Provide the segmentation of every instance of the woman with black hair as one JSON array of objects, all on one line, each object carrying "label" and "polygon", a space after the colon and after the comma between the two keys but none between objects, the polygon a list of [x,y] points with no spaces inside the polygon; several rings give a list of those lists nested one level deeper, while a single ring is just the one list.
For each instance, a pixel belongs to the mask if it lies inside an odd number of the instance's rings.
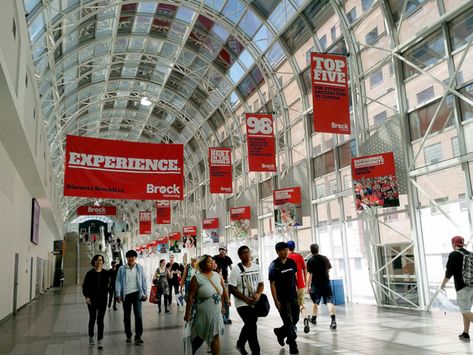
[{"label": "woman with black hair", "polygon": [[97,324],[98,332],[97,339],[98,349],[103,350],[104,317],[107,305],[107,301],[109,286],[109,273],[103,269],[104,260],[103,256],[98,254],[93,257],[91,261],[91,264],[94,268],[87,272],[82,287],[82,292],[85,298],[89,313],[89,321],[88,325],[89,343],[91,345],[95,345],[94,330],[96,322]]}]

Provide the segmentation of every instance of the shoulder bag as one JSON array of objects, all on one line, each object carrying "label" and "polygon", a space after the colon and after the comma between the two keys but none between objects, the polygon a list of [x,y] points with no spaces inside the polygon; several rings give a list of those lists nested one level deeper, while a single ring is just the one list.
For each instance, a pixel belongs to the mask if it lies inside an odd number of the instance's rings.
[{"label": "shoulder bag", "polygon": [[[266,295],[267,294],[261,293],[260,297],[256,303],[254,304],[254,308],[258,317],[265,317],[269,314],[270,306],[269,301]],[[238,265],[241,271],[243,284],[243,295],[244,293],[245,283],[246,287],[250,290],[251,289],[248,284],[248,280],[245,276],[246,276],[246,273],[241,262]]]}]

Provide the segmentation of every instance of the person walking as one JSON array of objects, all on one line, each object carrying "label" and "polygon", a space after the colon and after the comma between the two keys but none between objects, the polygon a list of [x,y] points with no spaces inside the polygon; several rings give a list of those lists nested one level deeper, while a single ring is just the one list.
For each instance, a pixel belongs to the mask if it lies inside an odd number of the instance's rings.
[{"label": "person walking", "polygon": [[313,303],[312,310],[311,323],[317,324],[318,306],[321,300],[326,304],[331,318],[330,328],[334,330],[337,328],[335,308],[333,301],[333,294],[330,282],[329,273],[331,266],[330,262],[327,257],[319,254],[319,245],[314,243],[310,247],[312,255],[310,259],[307,262],[307,270],[308,274],[307,283],[308,290]]},{"label": "person walking", "polygon": [[[220,355],[220,335],[223,335],[224,328],[223,321],[222,312],[224,308],[224,303],[229,301],[224,285],[223,279],[220,274],[212,270],[213,258],[209,255],[202,255],[198,262],[198,268],[199,272],[194,275],[191,280],[184,319],[187,323],[192,321],[191,334],[192,353],[195,354],[204,341],[211,347],[211,353],[214,355]],[[195,314],[191,315],[195,303]]]},{"label": "person walking", "polygon": [[264,290],[263,274],[259,266],[251,261],[251,255],[249,247],[245,245],[238,248],[238,255],[241,261],[231,272],[228,280],[229,290],[231,294],[235,297],[235,304],[237,311],[244,323],[235,347],[241,352],[239,353],[245,355],[249,353],[245,350],[245,345],[248,340],[252,355],[260,355],[260,347],[257,335],[257,322],[258,318],[254,308],[255,304],[259,299]]},{"label": "person walking", "polygon": [[445,277],[441,285],[441,289],[445,289],[445,286],[452,276],[454,277],[454,284],[457,296],[457,303],[462,314],[463,324],[463,332],[459,335],[459,339],[463,341],[470,341],[469,331],[471,322],[473,322],[473,314],[471,310],[473,302],[473,287],[466,285],[462,274],[463,272],[464,259],[465,255],[472,254],[464,248],[465,245],[463,236],[454,236],[451,240],[453,250],[449,255],[446,267]]},{"label": "person walking", "polygon": [[196,271],[197,258],[195,257],[191,257],[190,263],[186,266],[183,272],[183,275],[181,281],[180,290],[181,294],[184,287],[185,295],[186,300],[188,295],[189,290],[190,282],[193,276],[195,275]]},{"label": "person walking", "polygon": [[162,310],[161,303],[161,298],[164,297],[164,303],[165,313],[169,313],[168,303],[167,302],[167,298],[169,294],[169,286],[167,278],[169,273],[166,267],[166,260],[161,258],[158,268],[157,268],[153,277],[153,284],[157,286],[157,291],[156,295],[158,307],[158,311],[160,314]]},{"label": "person walking", "polygon": [[[232,270],[232,265],[233,263],[230,257],[226,255],[228,250],[223,246],[219,248],[219,254],[215,255],[213,259],[214,259],[221,274],[223,278],[225,287],[228,294],[228,269]],[[224,324],[231,324],[232,322],[230,318],[230,311],[229,306],[225,304],[224,320]]]},{"label": "person walking", "polygon": [[299,320],[300,309],[297,300],[297,290],[296,283],[297,265],[293,260],[288,258],[289,249],[287,242],[279,242],[275,244],[275,249],[278,256],[270,265],[269,270],[269,278],[273,300],[283,322],[283,326],[279,328],[275,328],[274,332],[280,345],[284,346],[284,339],[287,338],[287,343],[289,346],[290,354],[297,354],[299,353],[296,341],[297,336],[295,326]]},{"label": "person walking", "polygon": [[116,311],[117,309],[116,305],[115,290],[115,286],[116,276],[118,271],[117,262],[112,260],[111,265],[111,269],[108,270],[110,280],[109,289],[109,295],[108,308],[110,309],[113,299],[113,310]]},{"label": "person walking", "polygon": [[131,320],[131,310],[133,307],[135,322],[135,345],[141,345],[144,343],[142,339],[143,328],[142,317],[142,302],[147,300],[147,285],[146,278],[144,274],[143,268],[140,264],[136,263],[137,253],[135,250],[127,250],[126,255],[127,263],[118,270],[115,286],[115,293],[118,304],[123,302],[124,318],[124,323],[126,338],[126,342],[128,343],[132,342]]},{"label": "person walking", "polygon": [[298,303],[300,307],[300,311],[304,321],[304,333],[309,333],[310,329],[309,323],[309,319],[307,317],[305,305],[305,291],[306,293],[305,281],[307,278],[307,270],[306,265],[304,259],[301,254],[295,252],[295,242],[291,240],[287,242],[289,250],[288,258],[292,259],[296,263],[297,267],[297,273],[296,277],[297,283],[297,289]]},{"label": "person walking", "polygon": [[93,267],[85,276],[82,286],[82,292],[85,298],[89,313],[88,332],[90,345],[95,345],[94,330],[96,322],[97,324],[97,343],[99,351],[103,349],[104,321],[104,317],[106,309],[109,286],[109,273],[102,268],[104,261],[103,255],[94,255],[91,260],[91,264]]}]

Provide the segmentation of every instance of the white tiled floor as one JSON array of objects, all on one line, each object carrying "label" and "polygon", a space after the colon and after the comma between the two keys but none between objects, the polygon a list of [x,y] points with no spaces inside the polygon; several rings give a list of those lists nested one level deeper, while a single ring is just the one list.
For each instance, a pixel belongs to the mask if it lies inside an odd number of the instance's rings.
[{"label": "white tiled floor", "polygon": [[[460,342],[456,337],[462,331],[460,314],[438,312],[428,313],[405,310],[384,309],[366,305],[337,306],[337,318],[338,328],[335,332],[329,329],[330,320],[325,310],[318,318],[318,325],[312,327],[309,335],[299,331],[297,340],[301,354],[338,354],[349,355],[367,354],[371,355],[410,354],[473,354],[473,344]],[[36,301],[22,309],[15,318],[11,318],[0,326],[0,354],[65,354],[69,355],[84,354],[99,354],[97,348],[88,345],[87,328],[88,313],[78,287],[68,287],[59,292],[52,289]],[[138,347],[125,343],[121,308],[117,311],[107,311],[105,319],[105,333],[103,354],[140,354],[173,355],[183,353],[182,338],[183,313],[176,313],[175,304],[170,314],[157,314],[155,306],[147,303],[144,308],[144,346]],[[263,355],[280,355],[289,353],[287,345],[284,349],[279,346],[273,333],[273,328],[279,326],[281,322],[277,313],[273,309],[268,317],[259,320],[257,330]],[[231,317],[234,324],[226,326],[226,332],[222,340],[222,354],[239,354],[234,348],[242,323],[234,309]],[[205,354],[206,350],[205,346],[197,353]],[[299,329],[304,328],[300,322]]]}]

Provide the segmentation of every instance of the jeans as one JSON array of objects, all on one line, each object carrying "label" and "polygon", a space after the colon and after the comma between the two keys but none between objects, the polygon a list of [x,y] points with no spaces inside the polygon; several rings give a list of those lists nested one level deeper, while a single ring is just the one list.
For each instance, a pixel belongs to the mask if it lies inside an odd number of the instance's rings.
[{"label": "jeans", "polygon": [[176,282],[169,282],[169,291],[168,300],[168,304],[171,305],[172,301],[172,292],[174,288],[174,294],[177,295],[175,294],[179,293],[179,284]]},{"label": "jeans", "polygon": [[294,344],[297,337],[295,330],[295,325],[298,323],[299,319],[300,308],[296,298],[284,301],[280,301],[281,305],[281,309],[279,310],[280,316],[283,322],[283,327],[279,328],[279,332],[283,337],[287,337],[287,342],[289,345]]},{"label": "jeans", "polygon": [[[223,318],[224,322],[228,321],[230,317],[230,310],[229,306],[227,302],[224,302],[224,307],[225,313],[223,314]],[[228,291],[228,281],[225,280],[224,283],[226,291],[227,291],[228,297],[230,297],[230,295]]]},{"label": "jeans", "polygon": [[142,301],[138,298],[139,293],[138,291],[126,295],[123,303],[124,317],[124,321],[125,331],[127,338],[131,338],[132,334],[131,329],[131,309],[133,305],[133,311],[135,319],[135,338],[141,338],[143,332],[142,315]]},{"label": "jeans", "polygon": [[243,347],[248,340],[252,355],[260,355],[260,348],[257,336],[257,322],[258,318],[254,309],[254,308],[247,306],[242,306],[237,308],[237,311],[242,319],[244,323],[244,325],[241,330],[239,338],[237,342],[238,345]]},{"label": "jeans", "polygon": [[88,331],[89,337],[94,337],[94,331],[95,323],[97,323],[98,333],[97,339],[99,340],[103,339],[104,327],[104,317],[106,310],[106,300],[102,302],[94,302],[90,305],[88,305],[89,316]]},{"label": "jeans", "polygon": [[108,307],[110,308],[112,304],[112,299],[113,301],[113,307],[115,310],[116,306],[116,302],[115,291],[114,289],[110,289],[109,292],[109,296]]}]

